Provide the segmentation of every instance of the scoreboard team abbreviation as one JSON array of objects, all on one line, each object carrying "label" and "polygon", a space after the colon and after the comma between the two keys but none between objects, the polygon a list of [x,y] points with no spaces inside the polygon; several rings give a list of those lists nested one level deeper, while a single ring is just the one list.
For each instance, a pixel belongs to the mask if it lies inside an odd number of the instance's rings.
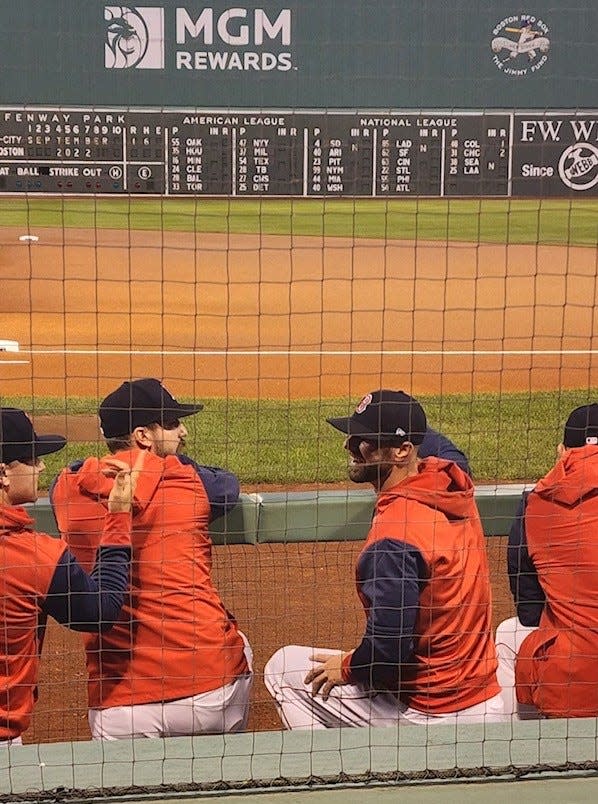
[{"label": "scoreboard team abbreviation", "polygon": [[258,197],[552,197],[598,194],[598,112],[457,111],[229,110],[49,108],[8,106],[0,109],[0,192],[11,193]]}]

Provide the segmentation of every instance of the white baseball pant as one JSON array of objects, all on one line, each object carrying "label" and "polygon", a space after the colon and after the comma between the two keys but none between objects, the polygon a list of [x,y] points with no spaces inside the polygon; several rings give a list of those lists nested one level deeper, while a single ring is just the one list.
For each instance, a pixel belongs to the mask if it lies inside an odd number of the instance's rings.
[{"label": "white baseball pant", "polygon": [[289,729],[314,729],[369,726],[376,727],[390,727],[402,722],[406,725],[441,723],[449,724],[464,723],[499,722],[509,719],[504,710],[504,703],[500,693],[477,705],[451,713],[439,714],[428,714],[406,706],[390,693],[371,693],[360,684],[347,684],[333,688],[328,699],[324,701],[321,695],[312,696],[311,685],[305,685],[304,678],[315,663],[309,658],[315,653],[325,653],[332,655],[340,651],[301,646],[286,646],[275,653],[266,664],[264,671],[264,683],[274,699],[283,724]]},{"label": "white baseball pant", "polygon": [[515,665],[518,652],[525,638],[537,628],[522,625],[516,616],[501,622],[496,630],[495,642],[498,660],[498,668],[497,675],[499,684],[501,688],[506,712],[510,714],[513,719],[521,720],[542,718],[543,716],[535,706],[518,703],[516,696],[515,684]]},{"label": "white baseball pant", "polygon": [[211,691],[172,701],[97,709],[90,709],[88,715],[93,740],[112,740],[138,738],[157,738],[203,734],[218,734],[244,731],[247,726],[249,711],[249,701],[253,680],[253,652],[246,638],[242,635],[245,642],[245,655],[249,669],[247,673],[224,686]]}]

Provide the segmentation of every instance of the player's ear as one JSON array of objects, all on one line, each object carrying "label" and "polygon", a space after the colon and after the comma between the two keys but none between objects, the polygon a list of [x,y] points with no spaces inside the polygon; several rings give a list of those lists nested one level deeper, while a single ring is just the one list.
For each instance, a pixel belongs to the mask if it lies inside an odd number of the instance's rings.
[{"label": "player's ear", "polygon": [[399,466],[404,466],[412,461],[416,452],[416,447],[409,441],[405,441],[400,445],[392,447],[393,455],[393,462]]},{"label": "player's ear", "polygon": [[6,472],[6,463],[0,463],[0,489],[7,489],[9,485],[9,481]]},{"label": "player's ear", "polygon": [[150,449],[153,443],[153,439],[151,437],[151,431],[145,425],[135,428],[132,434],[132,440],[135,446],[144,449]]}]

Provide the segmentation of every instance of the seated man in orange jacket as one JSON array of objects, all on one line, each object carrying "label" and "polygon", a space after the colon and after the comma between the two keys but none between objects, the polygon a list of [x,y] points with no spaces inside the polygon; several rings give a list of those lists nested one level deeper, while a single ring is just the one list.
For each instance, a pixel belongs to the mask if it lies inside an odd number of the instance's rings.
[{"label": "seated man in orange jacket", "polygon": [[[133,522],[131,583],[120,618],[109,634],[93,635],[86,640],[90,729],[94,739],[118,739],[134,737],[159,737],[239,731],[246,727],[252,678],[252,652],[232,616],[225,607],[211,577],[211,542],[208,531],[209,522],[235,506],[240,488],[236,477],[225,470],[199,465],[181,452],[188,431],[181,420],[201,410],[202,405],[180,404],[157,379],[147,378],[124,383],[102,401],[99,411],[101,426],[109,451],[122,461],[130,461],[139,450],[145,453],[144,473],[136,490]],[[51,490],[51,500],[61,533],[85,566],[95,548],[111,482],[98,473],[94,459],[72,465],[60,474]]]},{"label": "seated man in orange jacket", "polygon": [[495,635],[499,659],[499,675],[509,710],[520,717],[598,717],[598,606],[596,602],[598,580],[598,403],[577,407],[568,417],[556,464],[523,499],[509,536],[508,567],[511,587],[518,615],[500,624]]},{"label": "seated man in orange jacket", "polygon": [[109,630],[119,615],[127,586],[131,551],[131,502],[141,460],[131,472],[126,465],[116,461],[107,462],[103,470],[116,478],[98,526],[96,548],[90,562],[91,575],[84,571],[64,541],[33,530],[34,522],[22,504],[35,502],[38,496],[38,479],[45,466],[41,457],[61,450],[66,442],[64,437],[57,435],[38,436],[24,410],[3,407],[0,411],[0,743],[22,743],[21,736],[29,726],[37,692],[38,671],[45,626],[48,615],[73,630],[97,633]]},{"label": "seated man in orange jacket", "polygon": [[438,457],[418,458],[418,451],[428,429],[422,405],[405,393],[382,389],[364,396],[351,417],[328,419],[329,423],[347,435],[345,446],[349,454],[349,478],[357,483],[371,483],[377,493],[374,518],[356,567],[357,591],[365,610],[366,624],[361,643],[347,652],[328,653],[310,647],[288,646],[275,653],[265,666],[265,683],[275,700],[283,723],[289,728],[305,729],[350,726],[396,726],[398,722],[412,723],[497,721],[504,719],[502,699],[496,677],[496,655],[491,633],[491,593],[484,537],[469,476],[452,461]]}]

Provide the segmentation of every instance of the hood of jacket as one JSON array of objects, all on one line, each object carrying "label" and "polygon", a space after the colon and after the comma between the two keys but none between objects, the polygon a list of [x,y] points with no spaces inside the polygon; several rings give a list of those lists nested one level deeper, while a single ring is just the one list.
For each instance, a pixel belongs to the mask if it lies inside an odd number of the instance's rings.
[{"label": "hood of jacket", "polygon": [[414,500],[444,514],[450,519],[468,519],[471,515],[471,507],[474,497],[474,487],[471,478],[455,462],[429,457],[419,462],[417,474],[409,476],[394,486],[380,493],[377,504],[377,511],[381,512],[398,497]]},{"label": "hood of jacket", "polygon": [[15,531],[28,529],[32,529],[34,521],[24,507],[17,506],[0,505],[0,528],[2,529]]},{"label": "hood of jacket", "polygon": [[555,465],[535,486],[534,492],[542,498],[559,504],[571,506],[576,504],[583,498],[590,494],[598,492],[598,447],[591,445],[567,450]]},{"label": "hood of jacket", "polygon": [[[110,465],[110,460],[115,459],[123,462],[130,466],[134,464],[138,453],[137,449],[123,451],[100,458],[92,457],[85,460],[78,470],[74,472],[73,482],[83,494],[96,498],[103,503],[107,500],[113,485],[113,478],[103,474],[102,470]],[[169,456],[161,458],[146,450],[142,469],[137,481],[134,497],[134,509],[138,511],[144,510],[151,502],[159,482],[182,466],[177,456]]]}]

